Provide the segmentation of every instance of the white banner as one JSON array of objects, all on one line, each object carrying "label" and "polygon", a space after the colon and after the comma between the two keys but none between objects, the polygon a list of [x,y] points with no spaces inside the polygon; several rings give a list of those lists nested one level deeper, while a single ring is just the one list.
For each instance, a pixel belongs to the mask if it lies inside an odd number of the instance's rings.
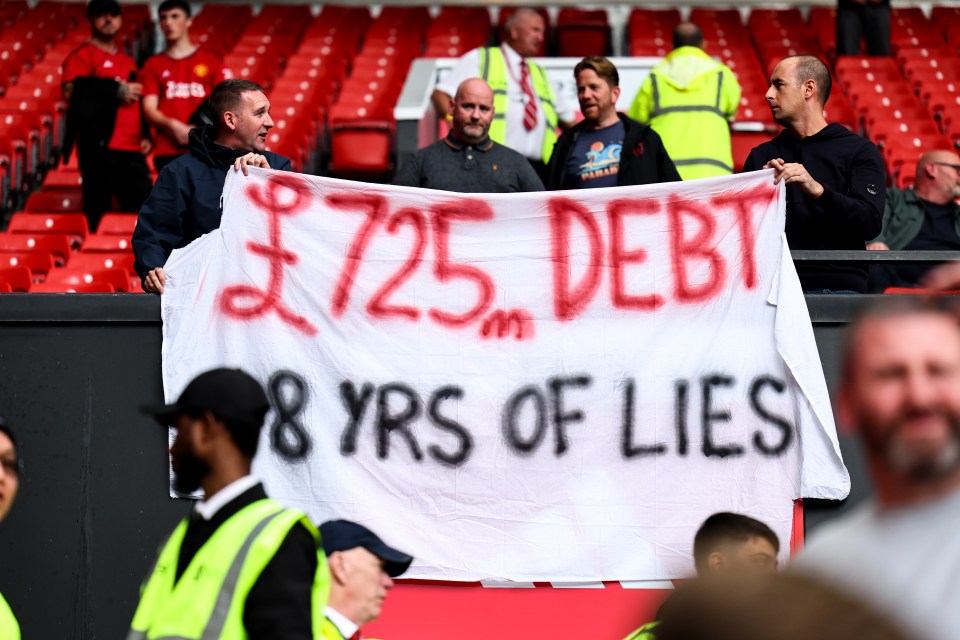
[{"label": "white banner", "polygon": [[254,469],[271,495],[321,521],[336,517],[360,521],[417,558],[406,577],[429,579],[540,581],[655,580],[690,575],[692,537],[705,516],[723,509],[751,514],[774,527],[787,551],[795,497],[843,498],[849,490],[810,320],[783,236],[785,191],[773,186],[772,171],[674,184],[564,192],[476,196],[358,183],[254,169],[248,178],[230,171],[225,185],[223,226],[170,256],[162,304],[164,392],[171,402],[197,373],[216,366],[239,366],[257,376],[268,389],[275,409],[268,415]]}]

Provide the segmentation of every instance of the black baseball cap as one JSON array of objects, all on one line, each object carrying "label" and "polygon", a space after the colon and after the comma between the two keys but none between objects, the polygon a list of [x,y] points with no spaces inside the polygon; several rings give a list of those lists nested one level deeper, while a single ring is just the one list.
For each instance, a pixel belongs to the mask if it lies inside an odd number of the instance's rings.
[{"label": "black baseball cap", "polygon": [[225,368],[217,368],[200,374],[188,384],[175,403],[166,405],[145,405],[140,408],[142,412],[153,417],[164,426],[172,425],[177,415],[209,411],[219,418],[230,420],[243,425],[258,429],[262,426],[264,417],[271,406],[261,384],[249,374],[239,369]]},{"label": "black baseball cap", "polygon": [[384,569],[389,576],[396,577],[406,572],[414,557],[388,546],[374,533],[358,523],[346,520],[332,520],[324,523],[320,526],[321,540],[326,554],[330,555],[337,551],[345,551],[358,547],[362,547],[384,561]]},{"label": "black baseball cap", "polygon": [[87,6],[86,14],[88,18],[92,18],[107,14],[118,16],[121,14],[121,8],[117,0],[91,0]]}]

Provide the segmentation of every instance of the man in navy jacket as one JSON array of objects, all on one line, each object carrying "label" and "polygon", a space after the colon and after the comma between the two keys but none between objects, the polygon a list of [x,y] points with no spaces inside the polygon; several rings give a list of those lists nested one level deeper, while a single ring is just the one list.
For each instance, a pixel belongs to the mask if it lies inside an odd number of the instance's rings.
[{"label": "man in navy jacket", "polygon": [[163,266],[172,251],[219,227],[222,213],[221,198],[226,175],[231,166],[247,175],[247,166],[291,170],[289,159],[265,150],[267,133],[274,124],[269,114],[270,103],[260,85],[247,80],[231,79],[219,83],[211,94],[209,111],[216,117],[213,127],[194,128],[189,137],[189,152],[167,165],[160,174],[149,197],[141,208],[133,239],[136,272],[142,277],[144,291],[161,294],[166,281]]},{"label": "man in navy jacket", "polygon": [[[874,144],[837,124],[827,124],[822,112],[831,88],[830,70],[818,59],[811,56],[793,56],[781,60],[774,70],[766,97],[775,119],[784,129],[777,137],[754,148],[744,164],[744,171],[775,168],[774,184],[785,181],[787,186],[786,221],[786,236],[791,249],[820,250],[863,250],[866,244],[880,233],[885,197],[885,175],[882,159]],[[846,262],[807,262],[796,265],[802,288],[809,293],[865,293],[867,289],[867,270],[863,264]]]}]

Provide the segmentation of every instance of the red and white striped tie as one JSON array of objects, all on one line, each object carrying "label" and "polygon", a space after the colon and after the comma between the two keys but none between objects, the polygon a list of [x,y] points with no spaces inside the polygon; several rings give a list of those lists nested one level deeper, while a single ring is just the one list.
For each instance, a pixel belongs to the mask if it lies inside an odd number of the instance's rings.
[{"label": "red and white striped tie", "polygon": [[525,104],[523,124],[526,130],[530,131],[534,129],[537,123],[537,106],[536,97],[531,86],[529,69],[527,63],[522,60],[520,64],[521,68],[521,87],[527,99]]}]

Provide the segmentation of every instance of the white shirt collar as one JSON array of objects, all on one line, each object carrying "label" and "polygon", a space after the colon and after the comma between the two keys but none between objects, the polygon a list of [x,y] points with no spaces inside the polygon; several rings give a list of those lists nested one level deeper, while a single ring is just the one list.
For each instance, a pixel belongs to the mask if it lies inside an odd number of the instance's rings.
[{"label": "white shirt collar", "polygon": [[209,498],[195,505],[194,510],[200,517],[207,521],[211,520],[220,509],[232,500],[259,483],[259,481],[254,475],[247,475],[231,483]]},{"label": "white shirt collar", "polygon": [[360,628],[345,616],[329,606],[324,606],[324,615],[333,623],[343,637],[347,639],[351,638],[356,631]]},{"label": "white shirt collar", "polygon": [[520,64],[523,60],[522,56],[506,43],[503,43],[501,46],[506,58],[507,62],[513,67],[519,68]]}]

